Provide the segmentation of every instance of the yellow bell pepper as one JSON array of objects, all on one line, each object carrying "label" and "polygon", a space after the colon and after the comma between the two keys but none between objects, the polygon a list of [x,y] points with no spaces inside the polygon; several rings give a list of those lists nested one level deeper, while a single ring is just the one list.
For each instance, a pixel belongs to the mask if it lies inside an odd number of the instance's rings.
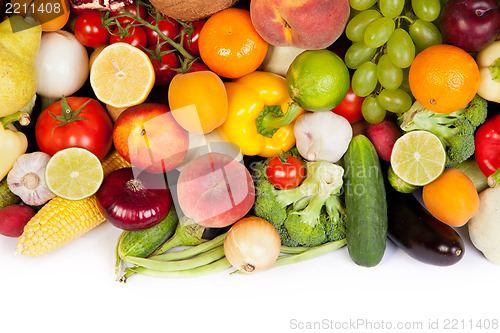
[{"label": "yellow bell pepper", "polygon": [[285,78],[273,73],[257,71],[225,84],[228,100],[228,114],[224,123],[217,130],[226,140],[239,146],[242,154],[250,156],[258,155],[264,157],[272,157],[283,151],[291,149],[295,144],[295,137],[293,131],[294,122],[305,111],[292,101],[289,95]]},{"label": "yellow bell pepper", "polygon": [[[0,153],[2,157],[2,161],[0,163],[0,179],[3,179],[11,169],[17,158],[26,152],[28,144],[27,138],[24,133],[7,129],[7,125],[12,122],[22,120],[26,121],[26,113],[18,112],[14,114],[0,119]],[[29,115],[27,118],[29,123]]]}]

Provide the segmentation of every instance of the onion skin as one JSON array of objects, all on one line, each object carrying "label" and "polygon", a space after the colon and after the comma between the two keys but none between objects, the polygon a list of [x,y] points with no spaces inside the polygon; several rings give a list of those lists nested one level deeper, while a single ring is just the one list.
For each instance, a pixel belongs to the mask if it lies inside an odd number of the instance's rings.
[{"label": "onion skin", "polygon": [[226,236],[224,243],[224,250],[226,257],[233,267],[245,273],[256,273],[267,269],[274,263],[280,254],[281,244],[279,234],[272,224],[262,218],[251,216],[242,219],[233,225]]},{"label": "onion skin", "polygon": [[[162,221],[169,214],[172,199],[163,174],[152,174],[136,169],[128,168],[124,168],[115,171],[106,176],[99,190],[96,194],[97,203],[100,210],[108,222],[118,228],[131,231],[147,229],[154,226]],[[134,177],[134,172],[137,173]]]}]

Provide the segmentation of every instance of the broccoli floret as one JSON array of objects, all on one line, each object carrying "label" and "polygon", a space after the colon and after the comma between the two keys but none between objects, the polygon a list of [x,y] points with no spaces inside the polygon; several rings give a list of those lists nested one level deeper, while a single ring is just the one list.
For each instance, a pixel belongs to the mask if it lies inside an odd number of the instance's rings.
[{"label": "broccoli floret", "polygon": [[288,246],[316,246],[326,242],[345,238],[345,211],[339,198],[343,183],[343,167],[325,161],[307,162],[307,177],[297,188],[286,190],[277,190],[268,180],[265,172],[268,160],[257,163],[252,168],[256,191],[254,210],[255,215],[265,219],[275,226],[280,236],[282,244]]},{"label": "broccoli floret", "polygon": [[401,129],[406,132],[417,130],[426,130],[436,135],[441,141],[446,148],[447,158],[447,167],[451,167],[466,160],[474,154],[474,133],[477,127],[486,121],[487,113],[487,101],[476,95],[470,103],[465,107],[452,113],[444,114],[434,112],[427,109],[416,101],[409,110],[399,115],[398,120]]}]

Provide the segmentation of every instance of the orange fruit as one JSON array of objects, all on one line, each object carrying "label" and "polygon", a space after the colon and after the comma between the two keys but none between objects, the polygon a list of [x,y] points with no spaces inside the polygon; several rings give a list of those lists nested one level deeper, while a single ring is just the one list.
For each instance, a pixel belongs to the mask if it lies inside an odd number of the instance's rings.
[{"label": "orange fruit", "polygon": [[205,134],[210,132],[224,123],[227,116],[228,108],[228,100],[226,90],[222,80],[218,75],[210,71],[198,71],[184,74],[177,74],[172,80],[168,89],[168,98],[170,109],[175,120],[186,130],[194,133]]},{"label": "orange fruit", "polygon": [[126,43],[121,42],[106,46],[95,58],[90,69],[90,84],[97,98],[103,103],[116,108],[123,108],[137,105],[145,101],[149,94],[154,84],[155,79],[153,66],[148,55],[138,48]]},{"label": "orange fruit", "polygon": [[479,197],[473,182],[461,171],[457,169],[446,169],[437,179],[423,187],[423,198],[425,206],[434,217],[446,224],[456,227],[460,227],[467,223],[469,219],[475,215],[479,208]]},{"label": "orange fruit", "polygon": [[251,20],[249,11],[237,8],[230,8],[215,14],[208,19],[201,30],[199,38],[199,47],[201,59],[212,71],[221,76],[228,78],[237,78],[255,71],[262,63],[266,55],[268,47],[268,43],[262,39],[255,29]]},{"label": "orange fruit", "polygon": [[478,67],[473,57],[463,50],[455,46],[442,44],[438,44],[425,49],[416,56],[410,68],[409,75],[409,83],[412,94],[419,103],[430,110],[439,113],[450,113],[458,110],[466,106],[473,98],[478,90],[480,77]]}]

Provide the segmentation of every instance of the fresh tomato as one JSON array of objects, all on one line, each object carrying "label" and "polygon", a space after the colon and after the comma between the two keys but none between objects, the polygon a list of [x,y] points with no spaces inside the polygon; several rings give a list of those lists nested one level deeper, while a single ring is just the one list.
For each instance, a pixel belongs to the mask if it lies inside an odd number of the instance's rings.
[{"label": "fresh tomato", "polygon": [[205,71],[209,70],[207,66],[202,63],[195,61],[190,64],[190,68],[185,72],[188,73],[199,71]]},{"label": "fresh tomato", "polygon": [[[179,32],[180,27],[178,22],[171,18],[167,17],[163,19],[158,21],[153,16],[147,16],[146,21],[152,25],[157,25],[159,29],[164,35],[173,40],[175,40]],[[157,32],[148,27],[144,26],[144,30],[147,38],[148,46],[152,46],[152,45],[156,46],[160,38]]]},{"label": "fresh tomato", "polygon": [[194,56],[200,56],[198,43],[199,39],[199,35],[202,28],[206,21],[206,19],[201,19],[192,22],[192,26],[186,27],[182,27],[179,32],[185,34],[183,38],[183,46],[185,50],[189,53]]},{"label": "fresh tomato", "polygon": [[96,47],[103,46],[109,43],[110,39],[110,34],[105,27],[101,27],[102,22],[101,19],[102,15],[100,12],[93,10],[88,10],[81,13],[76,19],[74,25],[74,29],[76,38],[84,45],[90,47]]},{"label": "fresh tomato", "polygon": [[[157,45],[154,45],[147,48],[150,50],[155,51],[155,55],[149,55],[155,72],[155,85],[164,85],[168,84],[177,73],[173,68],[179,68],[180,62],[176,54],[165,44],[160,47],[159,52],[156,52]],[[160,56],[161,64],[157,57]],[[165,53],[170,50],[172,52]]]},{"label": "fresh tomato", "polygon": [[266,170],[266,174],[270,182],[278,189],[291,189],[296,187],[303,181],[305,174],[305,168],[300,160],[292,156],[282,153],[270,159]]},{"label": "fresh tomato", "polygon": [[[147,15],[147,11],[145,7],[143,5],[137,4],[139,5],[133,4],[125,7],[122,9],[136,17],[141,17],[139,18],[145,19]],[[124,27],[131,23],[138,23],[137,21],[129,17],[124,15],[122,11],[120,10],[121,11],[117,11],[111,12],[111,17],[115,17],[115,20],[120,23],[121,26]]]},{"label": "fresh tomato", "polygon": [[146,35],[143,28],[139,26],[131,26],[127,32],[128,36],[121,37],[120,30],[118,27],[114,30],[112,35],[110,39],[110,44],[121,42],[127,43],[140,49],[147,47],[147,40]]},{"label": "fresh tomato", "polygon": [[346,96],[340,104],[331,111],[343,117],[348,120],[351,124],[355,123],[363,119],[363,116],[361,111],[361,107],[364,100],[364,97],[357,96],[353,91],[351,86]]},{"label": "fresh tomato", "polygon": [[96,155],[102,161],[110,149],[112,144],[112,138],[113,124],[108,114],[102,105],[97,101],[91,98],[83,97],[63,97],[63,99],[45,108],[40,114],[35,125],[35,137],[40,150],[50,155],[52,155],[63,149],[71,147],[78,147],[87,149]]}]

